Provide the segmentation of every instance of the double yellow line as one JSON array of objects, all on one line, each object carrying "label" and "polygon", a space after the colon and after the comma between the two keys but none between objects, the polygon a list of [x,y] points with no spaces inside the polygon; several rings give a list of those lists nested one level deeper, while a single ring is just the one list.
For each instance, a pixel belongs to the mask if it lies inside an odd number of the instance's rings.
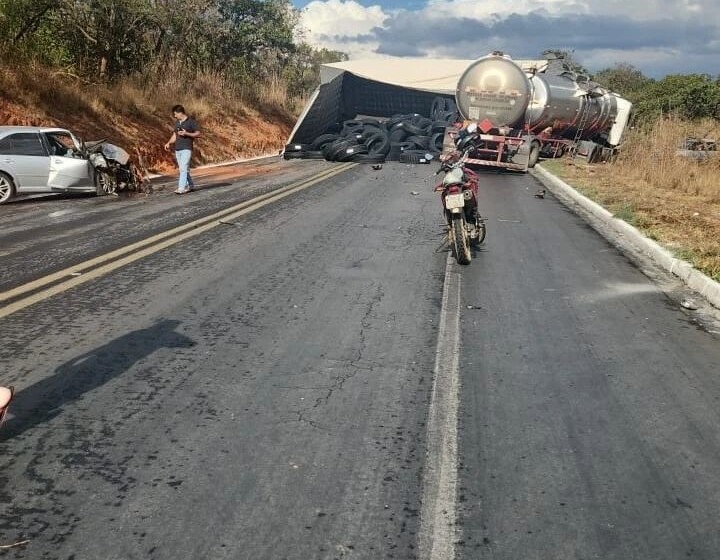
[{"label": "double yellow line", "polygon": [[210,215],[171,229],[68,268],[51,274],[4,292],[0,293],[0,318],[4,317],[96,278],[100,277],[129,264],[190,238],[211,230],[226,221],[238,218],[337,175],[356,165],[352,163],[345,163],[301,181],[281,188]]}]

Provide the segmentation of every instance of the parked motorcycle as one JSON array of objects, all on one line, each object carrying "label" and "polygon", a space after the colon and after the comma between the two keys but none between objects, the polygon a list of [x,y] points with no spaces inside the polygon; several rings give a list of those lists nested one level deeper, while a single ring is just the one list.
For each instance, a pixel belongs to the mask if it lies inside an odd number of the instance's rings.
[{"label": "parked motorcycle", "polygon": [[123,149],[104,140],[83,143],[83,150],[96,172],[96,182],[98,190],[108,194],[113,194],[118,191],[127,190],[138,191],[143,187],[145,180],[144,176],[131,160],[130,155]]},{"label": "parked motorcycle", "polygon": [[459,264],[469,264],[471,260],[471,246],[477,245],[483,242],[486,236],[485,220],[479,215],[477,198],[478,186],[478,175],[463,165],[461,158],[448,158],[443,161],[437,174],[444,172],[446,176],[435,186],[434,190],[441,193],[441,200],[448,229],[448,239],[454,256]]}]

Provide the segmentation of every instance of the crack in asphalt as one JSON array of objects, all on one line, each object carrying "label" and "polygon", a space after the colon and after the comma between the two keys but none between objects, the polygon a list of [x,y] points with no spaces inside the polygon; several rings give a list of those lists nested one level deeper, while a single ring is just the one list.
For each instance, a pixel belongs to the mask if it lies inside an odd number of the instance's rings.
[{"label": "crack in asphalt", "polygon": [[[382,285],[378,285],[371,299],[366,305],[366,310],[360,321],[359,341],[355,357],[344,362],[343,369],[352,369],[352,372],[334,377],[332,385],[321,387],[327,393],[317,398],[312,406],[304,408],[294,412],[297,416],[296,422],[306,423],[314,428],[330,431],[326,427],[311,419],[307,415],[321,406],[326,405],[335,393],[342,390],[346,382],[354,378],[362,371],[372,372],[380,365],[373,363],[366,365],[362,364],[366,348],[366,330],[371,328],[371,319],[375,311],[375,307],[382,301],[385,295]],[[361,299],[363,295],[359,295],[357,299]],[[305,390],[311,387],[304,387]]]}]

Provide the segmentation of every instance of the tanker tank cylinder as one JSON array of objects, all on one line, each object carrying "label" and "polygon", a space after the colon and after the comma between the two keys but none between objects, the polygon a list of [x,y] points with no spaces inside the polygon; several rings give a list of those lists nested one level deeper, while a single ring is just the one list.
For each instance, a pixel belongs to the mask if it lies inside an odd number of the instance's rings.
[{"label": "tanker tank cylinder", "polygon": [[489,120],[496,128],[511,126],[523,120],[531,97],[532,86],[524,71],[510,59],[500,55],[492,55],[478,60],[469,66],[459,80],[456,95],[458,109],[465,119],[477,121]]}]

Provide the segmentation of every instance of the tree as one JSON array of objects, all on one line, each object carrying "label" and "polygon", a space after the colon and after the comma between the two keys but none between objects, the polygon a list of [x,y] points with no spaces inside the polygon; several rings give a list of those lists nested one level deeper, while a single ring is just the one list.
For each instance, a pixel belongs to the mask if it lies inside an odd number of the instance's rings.
[{"label": "tree", "polygon": [[74,51],[98,77],[107,78],[137,70],[145,59],[147,45],[145,35],[152,17],[149,8],[149,4],[144,0],[64,0],[59,5],[63,21],[68,23],[58,29],[64,29],[68,41],[76,47]]},{"label": "tree", "polygon": [[289,93],[294,96],[302,96],[315,89],[320,82],[320,68],[322,64],[344,61],[348,60],[348,55],[343,52],[326,49],[316,49],[305,43],[299,43],[292,57],[284,69],[283,73],[288,83]]},{"label": "tree", "polygon": [[265,51],[273,50],[285,53],[293,52],[295,46],[293,33],[297,23],[297,14],[292,8],[288,0],[221,0],[217,2],[223,33],[222,41],[218,46],[219,58],[223,61],[239,58],[249,59]]},{"label": "tree", "polygon": [[661,114],[674,113],[684,118],[693,119],[707,117],[720,118],[720,84],[710,76],[706,74],[690,74],[688,75],[669,75],[658,81],[650,83],[640,91],[638,95],[637,108],[638,116],[645,118],[652,118]]},{"label": "tree", "polygon": [[625,63],[618,63],[613,66],[599,71],[593,76],[593,80],[597,82],[601,85],[633,101],[637,99],[643,89],[653,81],[642,74],[641,71],[632,65]]}]

